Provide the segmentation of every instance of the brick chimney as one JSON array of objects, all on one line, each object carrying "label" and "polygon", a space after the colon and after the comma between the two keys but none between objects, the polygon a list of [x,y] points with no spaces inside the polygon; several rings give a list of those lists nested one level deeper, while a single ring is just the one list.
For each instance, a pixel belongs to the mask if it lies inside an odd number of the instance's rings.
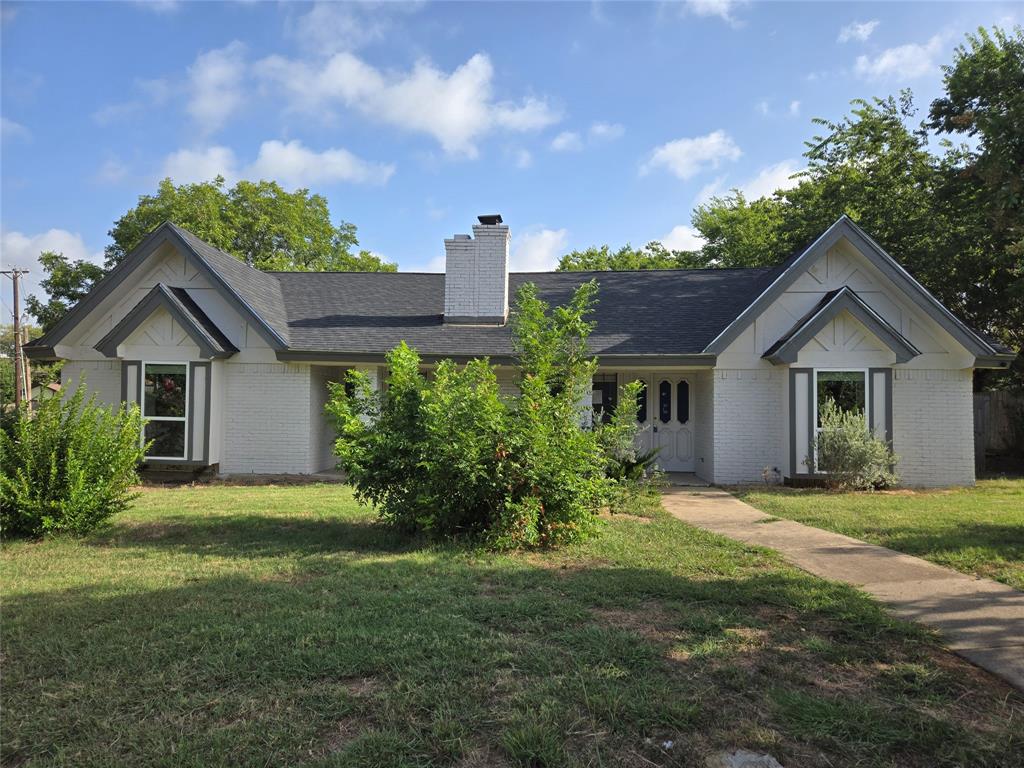
[{"label": "brick chimney", "polygon": [[477,324],[500,325],[506,322],[509,310],[508,288],[509,280],[508,268],[510,235],[508,226],[503,224],[500,215],[478,216],[479,224],[472,226],[473,235],[457,235],[445,240],[446,260],[444,321],[453,324]]}]

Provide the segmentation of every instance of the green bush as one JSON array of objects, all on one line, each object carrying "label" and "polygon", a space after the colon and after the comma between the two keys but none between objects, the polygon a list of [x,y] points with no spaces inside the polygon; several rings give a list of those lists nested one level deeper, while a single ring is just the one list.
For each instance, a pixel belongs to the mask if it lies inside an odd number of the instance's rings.
[{"label": "green bush", "polygon": [[825,473],[825,482],[829,487],[858,490],[877,490],[898,484],[899,477],[894,468],[898,460],[885,441],[876,438],[866,429],[864,413],[858,410],[844,411],[838,408],[833,400],[827,398],[820,411],[821,427],[816,438],[814,447],[818,470]]},{"label": "green bush", "polygon": [[136,405],[115,410],[96,404],[94,395],[87,400],[85,386],[81,384],[67,401],[54,397],[40,400],[34,413],[22,410],[9,416],[0,435],[0,458],[3,468],[0,478],[0,529],[4,536],[19,535],[35,536],[63,532],[79,535],[86,533],[114,514],[126,508],[134,496],[130,489],[137,481],[137,466],[144,454],[140,439],[141,416]]},{"label": "green bush", "polygon": [[360,500],[376,505],[382,519],[400,527],[443,537],[466,535],[482,538],[496,548],[561,544],[585,537],[596,528],[596,511],[625,486],[609,476],[609,444],[619,445],[636,431],[635,416],[593,429],[583,427],[596,361],[588,354],[586,340],[593,326],[587,319],[596,298],[596,283],[580,287],[568,305],[550,310],[530,284],[519,291],[512,323],[517,361],[518,396],[501,396],[493,367],[484,358],[459,367],[450,361],[441,362],[430,379],[421,372],[419,355],[403,343],[387,355],[388,385],[384,392],[375,391],[365,376],[353,371],[345,384],[334,384],[327,410],[339,431],[335,451]]}]

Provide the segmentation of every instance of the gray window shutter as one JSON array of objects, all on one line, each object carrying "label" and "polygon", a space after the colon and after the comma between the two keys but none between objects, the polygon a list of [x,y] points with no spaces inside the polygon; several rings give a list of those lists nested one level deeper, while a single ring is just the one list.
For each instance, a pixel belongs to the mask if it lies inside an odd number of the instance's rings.
[{"label": "gray window shutter", "polygon": [[140,401],[141,389],[142,366],[141,361],[131,360],[122,360],[121,383],[121,401],[124,403],[134,403],[142,405]]},{"label": "gray window shutter", "polygon": [[869,373],[870,380],[869,387],[868,423],[870,431],[878,438],[884,440],[892,445],[893,436],[892,429],[892,368],[870,368]]},{"label": "gray window shutter", "polygon": [[191,461],[208,463],[209,449],[211,382],[211,364],[207,362],[190,362],[189,380],[190,392],[187,459]]},{"label": "gray window shutter", "polygon": [[790,476],[805,476],[813,474],[813,459],[808,466],[807,462],[813,451],[814,426],[814,402],[813,368],[790,368],[789,407],[790,467]]}]

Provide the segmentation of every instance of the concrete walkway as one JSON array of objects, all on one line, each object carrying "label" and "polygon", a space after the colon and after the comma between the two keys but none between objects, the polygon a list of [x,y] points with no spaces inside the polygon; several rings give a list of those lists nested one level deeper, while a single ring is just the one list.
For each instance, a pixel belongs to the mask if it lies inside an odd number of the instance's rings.
[{"label": "concrete walkway", "polygon": [[965,575],[905,554],[839,534],[772,517],[718,489],[671,488],[664,491],[664,508],[682,521],[746,543],[778,550],[788,561],[817,576],[854,585],[882,601],[900,618],[921,622],[940,631],[948,648],[1024,691],[1024,593],[991,580]]}]

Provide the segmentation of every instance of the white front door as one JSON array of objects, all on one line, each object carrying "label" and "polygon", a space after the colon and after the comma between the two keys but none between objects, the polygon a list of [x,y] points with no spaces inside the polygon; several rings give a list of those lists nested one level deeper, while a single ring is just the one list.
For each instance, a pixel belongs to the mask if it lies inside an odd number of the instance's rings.
[{"label": "white front door", "polygon": [[648,399],[648,422],[651,426],[652,447],[660,449],[655,460],[662,470],[668,472],[691,472],[695,471],[694,449],[693,391],[692,382],[688,376],[675,373],[653,375],[649,380]]}]

